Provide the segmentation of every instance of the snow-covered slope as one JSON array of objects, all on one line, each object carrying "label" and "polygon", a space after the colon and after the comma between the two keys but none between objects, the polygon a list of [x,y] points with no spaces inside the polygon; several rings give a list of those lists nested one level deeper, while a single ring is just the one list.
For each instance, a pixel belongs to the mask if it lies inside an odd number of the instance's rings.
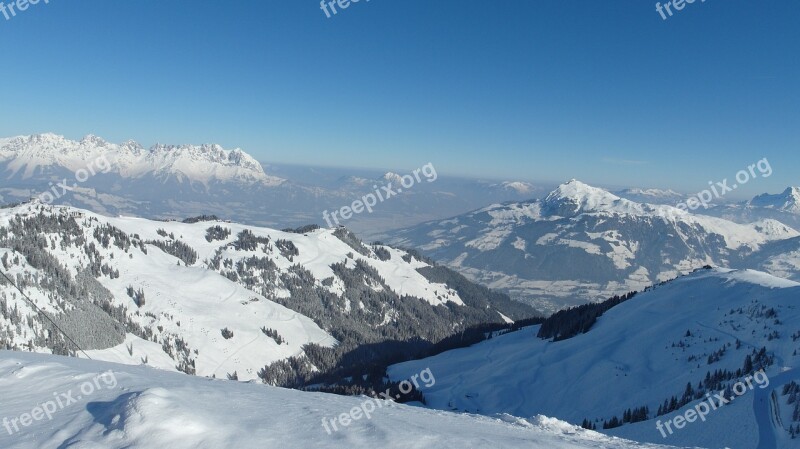
[{"label": "snow-covered slope", "polygon": [[[312,393],[227,381],[190,378],[180,374],[160,372],[151,369],[51,356],[0,351],[0,386],[3,392],[0,413],[11,430],[0,429],[0,447],[11,449],[101,448],[108,449],[150,449],[158,446],[179,449],[211,449],[234,448],[246,449],[375,448],[476,448],[578,449],[583,448],[626,449],[664,447],[621,440],[578,428],[556,420],[541,417],[525,420],[504,416],[493,418],[436,411],[382,402],[379,408],[373,399]],[[376,408],[368,419],[364,416],[336,432],[327,433],[322,425],[323,419],[328,421],[363,405],[367,400]],[[29,416],[34,408],[52,402],[44,407],[56,410],[35,420]],[[63,394],[71,404],[60,409],[56,402]],[[26,414],[32,422],[23,427],[19,417]]]},{"label": "snow-covered slope", "polygon": [[[163,222],[124,217],[108,217],[82,210],[32,203],[0,210],[0,266],[94,358],[116,362],[148,365],[202,375],[278,382],[279,374],[262,372],[267,366],[290,358],[305,359],[306,345],[347,350],[364,343],[378,344],[386,340],[422,339],[434,342],[473,324],[502,321],[504,316],[515,316],[514,304],[506,298],[509,308],[498,309],[473,294],[462,298],[455,288],[428,279],[422,272],[433,267],[406,252],[383,246],[365,246],[345,229],[312,229],[290,232],[217,221]],[[10,348],[65,353],[76,350],[8,284],[0,281],[0,346]],[[307,371],[322,367],[306,366]]]},{"label": "snow-covered slope", "polygon": [[[759,271],[702,270],[648,290],[607,311],[587,333],[556,342],[538,338],[539,326],[495,337],[472,347],[450,351],[434,357],[392,366],[388,372],[393,379],[402,379],[420,369],[429,368],[436,374],[436,384],[424,392],[427,404],[434,408],[484,414],[506,413],[516,416],[549,415],[575,424],[589,419],[598,428],[615,416],[622,420],[624,410],[646,407],[650,410],[647,420],[613,429],[607,432],[642,441],[688,446],[774,449],[792,447],[788,428],[799,425],[795,401],[783,391],[783,385],[800,378],[800,341],[800,285]],[[715,394],[739,380],[733,373],[747,365],[748,356],[755,371],[763,365],[772,381],[767,388],[763,381],[727,406],[708,415],[707,421],[692,423],[664,438],[656,426],[696,406],[707,393]],[[666,401],[674,396],[681,400],[689,383],[694,388],[688,403],[661,416],[655,416]],[[732,373],[730,378],[710,380],[706,373]],[[758,411],[762,400],[771,401],[772,412]],[[775,428],[770,422],[770,412],[777,415]]]},{"label": "snow-covered slope", "polygon": [[739,224],[718,218],[692,214],[670,206],[639,203],[622,198],[607,191],[573,180],[560,186],[543,199],[531,202],[498,204],[450,219],[431,222],[391,233],[390,242],[422,249],[434,258],[491,287],[505,290],[542,308],[552,310],[577,301],[598,300],[671,278],[706,264],[739,267],[765,244],[798,236],[797,231],[777,221],[765,220],[750,224]]},{"label": "snow-covered slope", "polygon": [[800,237],[793,238],[769,243],[763,246],[761,250],[756,253],[747,260],[747,265],[756,269],[767,272],[779,277],[796,281],[800,281]]},{"label": "snow-covered slope", "polygon": [[[86,271],[95,266],[99,287],[106,290],[108,298],[95,297],[97,303],[107,299],[108,306],[127,309],[122,313],[129,322],[124,333],[124,342],[107,337],[99,341],[89,341],[84,336],[91,331],[81,326],[69,327],[70,334],[90,348],[89,354],[95,358],[125,363],[144,363],[164,369],[181,369],[204,376],[222,376],[236,372],[243,379],[255,379],[259,369],[270,363],[300,354],[305,343],[332,345],[337,341],[310,319],[203,266],[202,260],[210,257],[218,246],[203,239],[207,226],[163,223],[127,218],[111,218],[66,208],[26,205],[0,211],[0,234],[13,230],[12,221],[28,219],[29,226],[41,217],[53,217],[57,221],[52,229],[41,228],[35,237],[53,243],[48,252],[76,282],[87,283]],[[48,346],[35,340],[42,329],[35,311],[8,285],[0,286],[5,307],[19,310],[23,323],[32,323],[25,316],[34,317],[33,326],[22,326],[3,339],[5,345],[20,347],[32,344],[39,351]],[[27,276],[47,276],[38,261],[18,243],[15,248],[0,248],[4,269],[12,278],[23,279]],[[63,306],[64,298],[47,289],[46,282],[30,280],[27,291],[41,307],[52,314],[69,313],[70,306]],[[189,266],[178,258],[144,241],[169,241],[157,233],[160,228],[175,233],[175,241],[184,242],[197,251],[197,261]],[[261,331],[261,327],[275,330],[286,342],[279,344]],[[0,319],[4,328],[14,329],[15,320],[6,315]],[[128,289],[143,293],[140,307]],[[235,335],[229,339],[223,338],[221,329],[231,328]],[[79,227],[69,228],[71,214],[82,214],[76,217]],[[105,233],[113,229],[122,233]]]}]

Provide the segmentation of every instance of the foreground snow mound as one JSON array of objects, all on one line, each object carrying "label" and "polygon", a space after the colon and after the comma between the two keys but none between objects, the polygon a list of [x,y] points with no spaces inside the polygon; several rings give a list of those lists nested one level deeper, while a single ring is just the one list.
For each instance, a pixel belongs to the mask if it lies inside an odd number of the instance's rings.
[{"label": "foreground snow mound", "polygon": [[[5,418],[0,434],[0,447],[11,449],[19,448],[122,449],[168,447],[172,449],[277,448],[540,448],[544,449],[591,448],[653,448],[665,446],[646,445],[609,437],[545,417],[525,420],[505,416],[500,419],[430,410],[388,403],[375,411],[370,419],[362,418],[328,435],[321,423],[324,417],[329,420],[365,403],[367,399],[305,392],[227,381],[205,379],[151,369],[38,354],[2,351],[0,355],[0,387],[4,393],[0,409],[0,418]],[[55,399],[70,403],[45,416],[33,410]],[[37,421],[26,414],[41,417]]]}]

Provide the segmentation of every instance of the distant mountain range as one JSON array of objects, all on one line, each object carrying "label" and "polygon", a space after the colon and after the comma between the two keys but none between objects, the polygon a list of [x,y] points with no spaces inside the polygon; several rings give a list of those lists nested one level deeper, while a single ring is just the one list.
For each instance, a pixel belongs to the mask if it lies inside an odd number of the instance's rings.
[{"label": "distant mountain range", "polygon": [[687,199],[688,195],[683,194],[670,189],[652,189],[631,188],[612,192],[618,196],[635,202],[653,204],[675,205]]},{"label": "distant mountain range", "polygon": [[763,194],[755,197],[749,201],[730,204],[723,204],[698,212],[705,214],[716,216],[740,223],[744,223],[767,218],[778,220],[800,230],[800,187],[789,187],[784,192],[777,194]]},{"label": "distant mountain range", "polygon": [[[316,224],[324,225],[323,212],[337,210],[389,183],[396,189],[405,171],[387,172],[273,165],[266,165],[267,169],[241,149],[227,150],[218,145],[156,145],[146,150],[134,140],[115,145],[91,134],[76,142],[53,133],[0,139],[0,203],[10,203],[41,195],[54,203],[86,208],[105,214],[123,214],[154,218],[182,218],[204,214],[213,214],[239,222],[280,228]],[[373,213],[361,213],[342,223],[366,237],[392,228],[462,213],[492,202],[525,199],[545,191],[540,187],[517,181],[478,180],[441,176],[437,175],[434,183],[425,179],[374,208]],[[429,161],[419,161],[420,167]]]},{"label": "distant mountain range", "polygon": [[746,225],[719,218],[688,213],[671,206],[639,203],[622,198],[605,190],[573,180],[560,186],[541,200],[497,204],[449,219],[434,221],[389,233],[387,240],[392,243],[417,248],[475,280],[495,288],[507,291],[516,297],[548,311],[585,301],[595,301],[670,279],[705,265],[761,268],[796,277],[795,260],[785,252],[786,247],[797,249],[798,231],[774,219],[763,219]]},{"label": "distant mountain range", "polygon": [[217,145],[182,145],[178,146],[156,145],[147,150],[133,140],[119,145],[108,142],[94,135],[89,135],[78,141],[72,141],[56,134],[41,134],[0,140],[0,160],[4,161],[8,181],[27,180],[39,175],[52,175],[64,169],[74,172],[85,169],[102,158],[108,166],[96,167],[97,171],[131,179],[147,179],[152,182],[165,183],[173,180],[178,182],[187,181],[204,184],[233,182],[243,184],[262,184],[266,186],[276,186],[282,184],[285,180],[267,175],[257,161],[240,149],[228,151]]},{"label": "distant mountain range", "polygon": [[[755,221],[766,219],[774,219],[800,230],[800,187],[790,187],[778,194],[761,194],[747,201],[728,201],[723,198],[715,201],[709,208],[698,208],[694,213],[719,217],[739,223],[751,223]],[[632,188],[612,192],[617,196],[633,201],[643,203],[675,206],[686,201],[691,196],[670,190]]]},{"label": "distant mountain range", "polygon": [[[761,195],[748,202],[724,204],[687,215],[670,206],[687,198],[672,190],[630,188],[612,193],[574,181],[549,192],[542,186],[520,181],[495,181],[437,176],[434,182],[424,180],[374,207],[374,213],[362,213],[339,222],[368,240],[386,239],[395,244],[423,249],[472,279],[502,289],[547,311],[588,300],[597,300],[676,276],[704,264],[758,268],[793,278],[800,263],[796,259],[800,244],[792,239],[800,227],[799,188],[790,188],[778,195]],[[53,203],[85,208],[106,215],[128,215],[159,219],[183,219],[190,216],[211,215],[241,223],[281,229],[313,224],[329,226],[322,214],[342,208],[385,185],[397,187],[407,173],[262,164],[240,149],[227,150],[217,145],[155,145],[147,150],[133,140],[117,145],[91,135],[75,142],[53,133],[0,139],[0,203],[24,202],[32,196],[52,197]]]}]

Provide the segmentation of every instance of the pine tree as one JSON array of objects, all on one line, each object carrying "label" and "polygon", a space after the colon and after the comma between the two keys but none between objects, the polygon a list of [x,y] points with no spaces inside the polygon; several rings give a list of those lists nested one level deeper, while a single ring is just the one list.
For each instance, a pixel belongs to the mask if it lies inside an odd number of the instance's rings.
[{"label": "pine tree", "polygon": [[753,370],[753,364],[752,357],[748,354],[745,359],[744,365],[743,369],[745,373],[751,373]]}]

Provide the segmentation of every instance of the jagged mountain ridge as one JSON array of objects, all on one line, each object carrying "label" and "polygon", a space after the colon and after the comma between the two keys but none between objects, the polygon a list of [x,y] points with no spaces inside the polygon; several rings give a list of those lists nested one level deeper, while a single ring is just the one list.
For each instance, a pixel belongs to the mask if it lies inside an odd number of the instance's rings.
[{"label": "jagged mountain ridge", "polygon": [[747,206],[773,209],[791,213],[800,214],[800,187],[790,187],[780,194],[764,194],[757,196],[749,202]]},{"label": "jagged mountain ridge", "polygon": [[147,150],[133,140],[115,145],[93,135],[88,135],[79,141],[74,141],[52,133],[16,137],[0,141],[0,162],[7,162],[6,171],[10,180],[19,177],[22,181],[35,175],[63,168],[73,172],[89,167],[101,158],[108,162],[108,166],[95,167],[96,171],[116,174],[125,178],[139,178],[150,176],[164,182],[172,178],[180,182],[195,182],[205,184],[213,182],[259,183],[268,186],[279,186],[284,180],[266,174],[260,163],[240,149],[227,150],[216,144],[196,145],[171,145],[157,144]]}]

